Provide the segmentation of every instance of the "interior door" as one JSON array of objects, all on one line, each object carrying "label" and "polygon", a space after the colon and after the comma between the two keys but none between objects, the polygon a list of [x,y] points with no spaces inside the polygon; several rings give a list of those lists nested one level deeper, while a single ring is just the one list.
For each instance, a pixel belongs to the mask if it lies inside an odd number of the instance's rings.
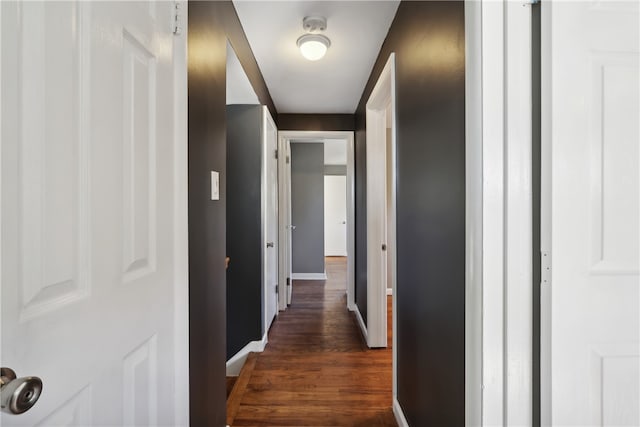
[{"label": "interior door", "polygon": [[585,425],[635,426],[640,425],[640,145],[639,2],[594,1],[574,2],[543,2],[543,34],[548,37],[543,49],[543,109],[549,106],[546,124],[549,151],[545,158],[551,161],[542,166],[550,181],[545,198],[550,201],[550,222],[543,223],[543,234],[547,232],[551,239],[543,242],[543,268],[543,272],[551,271],[550,286],[543,280],[543,291],[550,308],[546,341],[550,345],[548,371],[550,375],[549,393],[543,393],[543,403],[546,407],[547,421],[555,425]]},{"label": "interior door", "polygon": [[25,425],[61,426],[177,424],[176,404],[184,400],[175,390],[188,390],[188,376],[177,377],[175,361],[188,350],[175,345],[176,281],[181,272],[176,269],[174,247],[176,243],[176,170],[181,167],[174,160],[174,149],[186,145],[186,139],[175,140],[175,112],[186,105],[186,95],[175,97],[177,80],[174,68],[175,36],[186,46],[184,35],[173,36],[172,2],[33,2],[1,2],[1,101],[2,115],[1,178],[1,363],[21,376],[34,375],[43,379],[43,394],[32,409],[21,415],[1,414],[2,426]]},{"label": "interior door", "polygon": [[265,157],[265,185],[266,189],[265,198],[265,237],[266,241],[264,274],[265,278],[265,333],[267,332],[278,310],[278,213],[278,163],[276,154],[277,148],[277,129],[266,106],[264,108],[264,131],[266,152]]},{"label": "interior door", "polygon": [[280,271],[279,278],[280,282],[279,306],[280,310],[285,310],[287,305],[291,303],[292,284],[291,283],[291,241],[292,237],[291,210],[291,164],[290,142],[285,138],[281,138],[279,148],[280,155],[278,156],[279,166],[278,176],[280,193],[279,198],[280,245],[279,258],[279,265]]},{"label": "interior door", "polygon": [[346,176],[333,175],[325,177],[325,192],[324,196],[325,200],[324,206],[325,234],[325,256],[347,256],[347,237],[346,218],[347,214],[346,203]]},{"label": "interior door", "polygon": [[286,159],[285,178],[286,194],[289,195],[285,198],[286,206],[287,225],[286,244],[286,262],[287,284],[287,304],[291,305],[292,297],[292,291],[293,287],[292,276],[292,234],[295,230],[296,226],[292,222],[291,182],[291,146],[290,141],[286,141],[285,147],[286,151]]}]

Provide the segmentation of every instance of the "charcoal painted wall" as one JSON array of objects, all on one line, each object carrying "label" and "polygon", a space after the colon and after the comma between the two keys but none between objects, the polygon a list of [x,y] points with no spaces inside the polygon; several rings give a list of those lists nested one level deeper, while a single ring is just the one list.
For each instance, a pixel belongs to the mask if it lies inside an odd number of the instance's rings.
[{"label": "charcoal painted wall", "polygon": [[227,107],[227,252],[231,261],[227,270],[227,360],[252,341],[260,340],[262,336],[262,302],[263,298],[262,271],[263,248],[262,243],[262,159],[263,147],[262,124],[262,105],[233,105]]},{"label": "charcoal painted wall", "polygon": [[[226,388],[225,384],[226,366],[226,280],[224,262],[226,251],[226,135],[225,125],[226,91],[226,55],[227,37],[233,46],[261,102],[269,107],[274,117],[276,112],[265,83],[255,61],[231,1],[190,1],[188,5],[188,76],[189,190],[189,239],[190,311],[190,420],[192,426],[226,426]],[[220,201],[210,201],[210,174],[212,170],[220,172]]]},{"label": "charcoal painted wall", "polygon": [[324,253],[324,143],[291,143],[291,208],[292,222],[296,227],[292,234],[292,273],[325,273]]},{"label": "charcoal painted wall", "polygon": [[366,316],[366,208],[365,189],[366,135],[365,104],[391,52],[396,53],[397,133],[397,241],[398,400],[411,426],[442,425],[463,425],[465,418],[465,366],[464,353],[465,328],[465,109],[464,4],[460,1],[424,2],[401,2],[356,112],[356,209],[357,217],[356,300],[361,313]]},{"label": "charcoal painted wall", "polygon": [[278,122],[279,130],[321,131],[353,131],[355,127],[354,114],[278,114]]}]

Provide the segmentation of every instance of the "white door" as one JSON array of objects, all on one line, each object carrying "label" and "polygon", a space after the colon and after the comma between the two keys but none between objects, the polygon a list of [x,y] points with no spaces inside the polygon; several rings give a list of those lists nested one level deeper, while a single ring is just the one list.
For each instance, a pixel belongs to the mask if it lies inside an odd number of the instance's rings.
[{"label": "white door", "polygon": [[546,126],[550,163],[544,165],[550,173],[550,184],[546,196],[550,202],[550,221],[543,224],[551,239],[543,242],[543,251],[550,249],[551,286],[543,284],[543,293],[550,305],[550,316],[545,317],[548,334],[544,338],[550,346],[550,364],[545,365],[550,373],[550,395],[542,392],[547,420],[555,425],[578,425],[639,426],[640,421],[640,130],[639,3],[635,1],[603,1],[573,2],[543,2],[543,34],[547,37],[543,52],[543,113],[547,107]]},{"label": "white door", "polygon": [[277,146],[277,129],[267,108],[263,106],[265,146],[265,184],[266,190],[264,195],[265,201],[265,217],[264,230],[266,243],[265,248],[265,265],[264,269],[265,297],[265,306],[264,310],[265,316],[265,333],[267,332],[278,310],[278,191],[278,163],[276,154]]},{"label": "white door", "polygon": [[279,264],[280,272],[279,276],[280,284],[279,304],[280,310],[285,310],[287,305],[291,303],[292,286],[291,279],[292,274],[291,269],[292,264],[291,259],[291,240],[293,227],[291,223],[291,182],[290,145],[289,140],[285,138],[281,138],[279,148],[280,155],[279,156],[278,172],[280,197],[279,198],[280,249],[279,250]]},{"label": "white door", "polygon": [[347,236],[346,219],[347,215],[346,202],[346,176],[325,176],[324,199],[325,243],[325,256],[347,256]]},{"label": "white door", "polygon": [[185,397],[175,392],[187,389],[188,371],[177,377],[175,363],[187,354],[186,346],[176,344],[174,320],[178,307],[173,295],[186,292],[186,281],[178,291],[176,281],[184,279],[175,262],[186,254],[173,251],[184,223],[178,223],[176,176],[187,168],[174,160],[174,150],[182,151],[187,139],[176,137],[175,112],[186,109],[186,95],[175,89],[179,83],[174,68],[174,43],[186,44],[184,36],[173,36],[171,24],[173,4],[169,2],[5,2],[1,3],[2,58],[1,235],[1,365],[15,370],[19,376],[34,375],[43,379],[43,393],[33,409],[21,415],[1,414],[2,425],[80,426],[177,424],[185,418],[175,410]]},{"label": "white door", "polygon": [[291,277],[291,233],[293,229],[291,223],[291,145],[288,139],[284,138],[280,138],[280,142],[278,150],[281,154],[278,157],[278,189],[279,193],[278,202],[278,214],[280,243],[280,247],[278,253],[278,264],[280,271],[278,276],[280,281],[279,291],[280,290],[278,303],[280,310],[286,310],[287,304],[291,304],[291,292],[292,288]]}]

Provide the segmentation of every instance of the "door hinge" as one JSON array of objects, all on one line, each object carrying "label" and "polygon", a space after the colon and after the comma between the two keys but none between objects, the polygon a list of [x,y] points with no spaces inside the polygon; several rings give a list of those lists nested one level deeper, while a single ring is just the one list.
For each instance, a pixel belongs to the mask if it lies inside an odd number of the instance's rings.
[{"label": "door hinge", "polygon": [[551,285],[551,281],[552,277],[551,272],[552,272],[551,267],[552,269],[551,262],[551,256],[550,252],[541,252],[540,269],[541,267],[541,286]]},{"label": "door hinge", "polygon": [[291,284],[290,279],[288,276],[286,279],[286,285],[288,288]]},{"label": "door hinge", "polygon": [[275,153],[275,159],[278,159],[278,151],[276,148]]},{"label": "door hinge", "polygon": [[288,156],[286,156],[286,164],[289,164],[290,162],[290,157]]},{"label": "door hinge", "polygon": [[173,8],[172,25],[172,30],[174,35],[182,35],[182,4],[179,2],[174,2]]},{"label": "door hinge", "polygon": [[275,286],[275,293],[278,294],[279,294],[279,290],[278,285],[277,283]]}]

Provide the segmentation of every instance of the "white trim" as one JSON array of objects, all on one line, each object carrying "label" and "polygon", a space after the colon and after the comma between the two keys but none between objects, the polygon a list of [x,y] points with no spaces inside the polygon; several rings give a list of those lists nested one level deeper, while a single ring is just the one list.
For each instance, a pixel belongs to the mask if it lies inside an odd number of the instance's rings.
[{"label": "white trim", "polygon": [[[296,142],[318,142],[319,139],[343,139],[347,141],[347,251],[347,306],[351,311],[355,304],[355,183],[354,142],[354,132],[350,131],[279,131],[279,149],[286,149],[292,140]],[[286,187],[284,181],[280,184],[279,191],[280,206],[286,205],[287,201],[285,198],[290,198],[290,188]],[[281,217],[281,233],[286,233],[288,224],[285,223],[286,219]],[[283,167],[283,175],[288,166],[283,159],[279,164]],[[286,292],[286,285],[281,278],[281,292]],[[280,306],[281,311],[287,308]],[[313,279],[297,279],[300,280],[315,280]],[[285,246],[286,241],[280,246]],[[293,273],[291,280],[294,280]],[[317,280],[326,280],[326,278]]]},{"label": "white trim", "polygon": [[532,415],[532,243],[531,108],[531,7],[518,2],[505,1],[482,1],[482,99],[483,171],[482,304],[482,425],[531,425]]},{"label": "white trim", "polygon": [[[174,269],[173,289],[174,311],[174,379],[175,383],[174,396],[174,426],[189,426],[189,420],[189,269],[188,246],[188,118],[187,109],[188,105],[187,94],[187,35],[185,31],[173,37],[174,133],[174,174],[173,178],[174,196],[174,243],[173,247]],[[187,1],[179,1],[182,12],[183,28],[187,28]]]},{"label": "white trim", "polygon": [[[542,2],[540,14],[541,36],[541,76],[541,133],[540,210],[540,251],[550,257],[552,248],[552,223],[551,219],[552,209],[552,154],[552,132],[552,98],[551,64],[552,52],[552,16],[551,5],[547,2]],[[550,284],[540,283],[540,290],[540,421],[542,426],[552,426],[552,414],[551,347],[551,293]]]},{"label": "white trim", "polygon": [[366,342],[368,334],[367,331],[367,327],[364,321],[360,312],[359,308],[354,303],[353,307],[350,307],[350,310],[354,312],[356,316],[357,321],[361,329],[361,331]]},{"label": "white trim", "polygon": [[[391,53],[370,95],[366,105],[366,132],[367,144],[366,157],[367,241],[367,327],[368,333],[367,342],[369,347],[387,347],[387,300],[386,296],[387,280],[387,262],[388,252],[381,250],[383,244],[396,248],[396,242],[387,241],[387,227],[396,227],[392,218],[387,225],[387,173],[381,174],[380,170],[386,171],[387,139],[386,113],[389,106],[392,114],[391,151],[394,158],[391,163],[395,168],[390,172],[392,176],[391,203],[395,213],[395,182],[396,178],[395,163],[396,146],[395,54]],[[391,275],[395,284],[396,272],[392,270]],[[397,263],[391,262],[392,267]]]},{"label": "white trim", "polygon": [[325,273],[292,273],[292,280],[327,280],[327,276],[325,271]]},{"label": "white trim", "polygon": [[388,296],[392,296],[393,294],[393,288],[387,288],[386,291],[386,295]]},{"label": "white trim", "polygon": [[397,422],[399,427],[409,427],[409,424],[406,418],[399,402],[396,395],[395,397],[394,395],[393,402],[393,412],[396,422]]},{"label": "white trim", "polygon": [[483,217],[482,213],[483,187],[482,153],[483,147],[482,128],[482,3],[468,0],[465,4],[465,81],[465,96],[466,162],[465,205],[466,209],[465,232],[465,426],[478,426],[482,424],[482,271]]},{"label": "white trim", "polygon": [[263,336],[262,340],[251,341],[244,347],[240,350],[226,362],[226,376],[238,376],[250,352],[263,352],[265,348],[268,341],[268,337],[266,333]]}]

